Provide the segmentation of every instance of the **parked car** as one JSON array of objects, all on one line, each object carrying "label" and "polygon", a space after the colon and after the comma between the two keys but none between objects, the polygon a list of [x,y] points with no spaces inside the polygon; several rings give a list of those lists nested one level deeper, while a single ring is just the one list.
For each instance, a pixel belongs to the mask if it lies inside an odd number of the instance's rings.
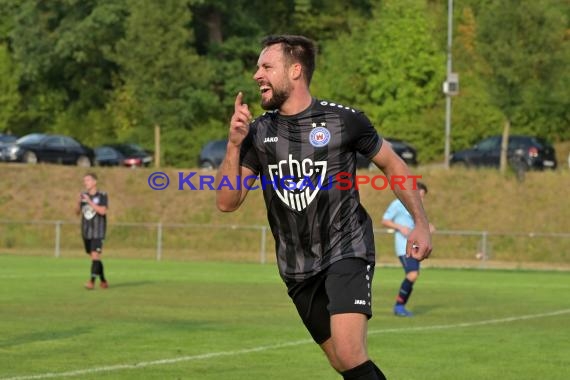
[{"label": "parked car", "polygon": [[[530,136],[514,135],[510,135],[509,139],[507,155],[508,160],[511,164],[515,162],[519,165],[523,165],[525,169],[555,169],[557,165],[555,150],[552,145],[542,138]],[[498,135],[483,139],[472,148],[456,152],[451,155],[450,160],[450,165],[462,165],[468,167],[480,167],[484,166],[493,167],[499,167],[502,136]]]},{"label": "parked car", "polygon": [[135,168],[144,166],[147,167],[152,163],[152,155],[136,144],[123,143],[125,144],[111,144],[105,145],[95,148],[95,162],[101,166],[123,166]]},{"label": "parked car", "polygon": [[[225,155],[227,143],[227,139],[209,141],[203,148],[199,157],[199,167],[205,169],[215,169],[220,165]],[[384,140],[389,142],[392,146],[395,152],[409,165],[417,165],[417,152],[412,146],[400,140],[392,138],[385,138]],[[357,168],[367,168],[371,166],[371,161],[357,152]]]},{"label": "parked car", "polygon": [[10,144],[15,142],[18,138],[19,137],[14,135],[8,134],[0,133],[0,148],[2,148],[2,147]]},{"label": "parked car", "polygon": [[[406,163],[406,164],[414,166],[417,165],[417,152],[415,148],[407,143],[399,139],[393,138],[384,138],[384,141],[390,143],[394,152],[400,156]],[[371,165],[371,161],[362,155],[357,152],[357,168],[369,168]]]},{"label": "parked car", "polygon": [[219,140],[212,140],[205,144],[200,153],[198,161],[199,167],[203,169],[213,169],[217,168],[222,162],[226,152],[227,139],[223,139]]},{"label": "parked car", "polygon": [[90,148],[80,143],[69,136],[34,133],[23,136],[14,142],[2,148],[2,160],[10,162],[22,162],[32,164],[41,162],[76,165],[86,167],[94,165],[94,151]]},{"label": "parked car", "polygon": [[9,145],[14,143],[18,138],[19,137],[9,134],[0,133],[0,162],[8,160],[5,157],[6,153],[3,148]]}]

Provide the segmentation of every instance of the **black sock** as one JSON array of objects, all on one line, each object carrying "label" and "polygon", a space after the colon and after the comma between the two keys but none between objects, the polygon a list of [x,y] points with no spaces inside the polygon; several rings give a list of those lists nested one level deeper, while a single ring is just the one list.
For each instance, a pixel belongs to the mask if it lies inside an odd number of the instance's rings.
[{"label": "black sock", "polygon": [[91,282],[95,282],[96,278],[98,274],[98,268],[97,261],[93,260],[92,262],[90,275],[91,281]]},{"label": "black sock", "polygon": [[99,261],[100,270],[99,273],[100,279],[102,282],[106,282],[106,280],[104,274],[104,269],[102,261]]},{"label": "black sock", "polygon": [[375,370],[375,371],[377,375],[380,380],[386,380],[386,378],[382,371],[372,362],[374,366]]},{"label": "black sock", "polygon": [[370,360],[369,360],[353,368],[348,370],[341,373],[344,380],[386,380],[386,378],[383,374],[374,363]]},{"label": "black sock", "polygon": [[92,282],[98,276],[102,282],[106,282],[105,277],[103,271],[103,265],[101,261],[99,260],[93,260],[92,267]]},{"label": "black sock", "polygon": [[398,296],[397,295],[396,303],[401,305],[405,305],[410,297],[413,290],[413,287],[414,283],[405,278],[401,285]]}]

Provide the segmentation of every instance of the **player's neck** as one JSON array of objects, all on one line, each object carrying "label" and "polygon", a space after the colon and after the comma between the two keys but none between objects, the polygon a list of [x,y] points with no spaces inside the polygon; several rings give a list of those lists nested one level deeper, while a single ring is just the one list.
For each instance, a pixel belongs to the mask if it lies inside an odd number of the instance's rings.
[{"label": "player's neck", "polygon": [[87,192],[89,193],[87,194],[94,195],[97,193],[97,189],[96,187],[91,189],[90,188]]},{"label": "player's neck", "polygon": [[312,101],[312,96],[307,88],[303,88],[292,91],[291,94],[285,103],[280,107],[279,112],[280,114],[288,116],[298,114],[307,109],[311,105]]}]

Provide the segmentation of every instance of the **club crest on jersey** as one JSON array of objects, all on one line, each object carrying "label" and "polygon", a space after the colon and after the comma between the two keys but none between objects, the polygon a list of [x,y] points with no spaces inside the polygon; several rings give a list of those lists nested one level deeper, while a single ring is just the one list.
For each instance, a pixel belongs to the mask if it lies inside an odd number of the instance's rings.
[{"label": "club crest on jersey", "polygon": [[96,214],[95,210],[89,205],[85,205],[82,210],[84,218],[87,220],[90,220],[94,218]]},{"label": "club crest on jersey", "polygon": [[326,178],[327,166],[327,161],[312,161],[309,157],[301,161],[295,160],[290,153],[288,159],[279,161],[277,164],[268,165],[269,173],[274,190],[282,202],[287,206],[296,211],[301,211],[308,207],[315,198],[319,191],[323,186],[323,179]]},{"label": "club crest on jersey", "polygon": [[327,145],[330,141],[331,137],[330,131],[324,127],[317,127],[312,129],[309,136],[309,140],[312,146],[317,147],[323,147]]}]

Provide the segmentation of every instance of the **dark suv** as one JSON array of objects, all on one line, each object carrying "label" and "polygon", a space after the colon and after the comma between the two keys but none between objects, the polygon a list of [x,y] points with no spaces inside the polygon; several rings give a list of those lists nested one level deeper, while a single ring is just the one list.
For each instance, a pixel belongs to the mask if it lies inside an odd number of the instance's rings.
[{"label": "dark suv", "polygon": [[200,168],[205,169],[214,169],[218,167],[221,163],[226,153],[227,139],[223,139],[221,140],[214,140],[207,143],[202,149],[200,153],[198,163]]},{"label": "dark suv", "polygon": [[[516,163],[525,167],[525,169],[555,169],[557,165],[555,154],[555,149],[545,140],[538,137],[515,135],[511,135],[509,138],[507,158],[511,164]],[[482,166],[499,167],[502,136],[491,136],[483,140],[470,149],[460,151],[453,153],[450,159],[450,164],[455,165],[463,165],[469,167],[478,167]]]},{"label": "dark suv", "polygon": [[[417,157],[417,152],[415,148],[409,144],[399,139],[389,137],[385,137],[384,141],[389,143],[396,154],[399,155],[406,164],[411,166],[415,166],[418,164]],[[357,168],[369,168],[373,165],[370,160],[365,157],[359,153],[357,153]]]}]

